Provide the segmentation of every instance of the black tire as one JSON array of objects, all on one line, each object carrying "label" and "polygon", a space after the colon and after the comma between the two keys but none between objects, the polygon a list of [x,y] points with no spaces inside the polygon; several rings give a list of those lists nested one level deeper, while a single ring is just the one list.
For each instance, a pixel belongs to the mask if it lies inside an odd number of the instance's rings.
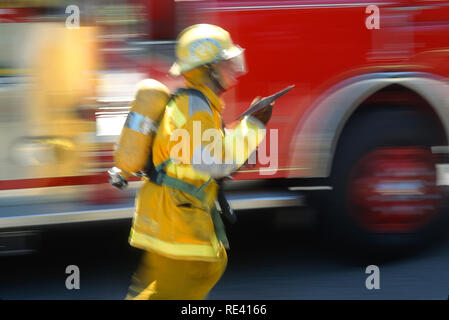
[{"label": "black tire", "polygon": [[447,217],[445,208],[446,204],[442,205],[432,220],[421,228],[411,233],[383,233],[373,232],[362,227],[350,213],[347,197],[347,190],[350,172],[359,160],[370,151],[380,147],[411,146],[420,146],[428,148],[445,142],[445,138],[436,130],[437,126],[434,119],[415,110],[396,106],[388,108],[382,107],[372,107],[353,116],[343,131],[336,150],[332,168],[331,181],[333,188],[324,205],[324,223],[326,235],[331,236],[332,241],[341,240],[336,243],[347,245],[346,247],[361,249],[365,252],[380,252],[385,253],[396,252],[404,252],[404,248],[410,248],[428,244],[429,240],[440,234],[443,225],[447,225]]}]

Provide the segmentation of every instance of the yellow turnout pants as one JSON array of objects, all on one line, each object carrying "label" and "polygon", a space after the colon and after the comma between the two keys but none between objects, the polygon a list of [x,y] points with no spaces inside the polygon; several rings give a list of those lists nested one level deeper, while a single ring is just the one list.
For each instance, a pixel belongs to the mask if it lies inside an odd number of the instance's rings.
[{"label": "yellow turnout pants", "polygon": [[145,300],[197,300],[204,299],[223,274],[226,268],[227,262],[227,257],[226,250],[222,247],[220,254],[220,260],[213,262],[182,260],[172,259],[153,252],[145,251],[140,264],[132,279],[126,299]]}]

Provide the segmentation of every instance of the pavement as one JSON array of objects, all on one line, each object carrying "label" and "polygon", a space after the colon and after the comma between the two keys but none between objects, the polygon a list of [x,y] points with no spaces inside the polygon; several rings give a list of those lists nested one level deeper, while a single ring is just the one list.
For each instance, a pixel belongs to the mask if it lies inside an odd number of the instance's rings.
[{"label": "pavement", "polygon": [[[361,255],[343,250],[323,241],[326,237],[313,224],[306,226],[299,220],[278,218],[285,214],[272,211],[240,215],[237,225],[227,225],[231,248],[228,254],[228,266],[224,275],[209,295],[209,299],[417,299],[449,299],[449,241],[445,240],[420,250],[411,250],[400,256],[388,257]],[[0,257],[0,299],[124,299],[130,279],[139,261],[140,251],[127,245],[127,239],[131,221],[126,219],[117,221],[83,223],[47,228],[40,233],[40,251],[32,255]],[[80,271],[80,289],[68,290],[65,284],[68,276],[65,272],[68,265],[76,265]],[[365,273],[369,265],[379,266],[379,289],[368,290],[365,283],[370,274]]]}]

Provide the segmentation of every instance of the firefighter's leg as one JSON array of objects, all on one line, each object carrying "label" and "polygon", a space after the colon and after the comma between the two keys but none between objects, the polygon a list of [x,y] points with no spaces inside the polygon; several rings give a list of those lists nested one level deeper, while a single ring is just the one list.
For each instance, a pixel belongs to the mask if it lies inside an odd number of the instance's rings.
[{"label": "firefighter's leg", "polygon": [[152,254],[148,252],[144,252],[142,255],[141,260],[138,266],[137,270],[133,275],[131,282],[131,284],[128,289],[128,293],[125,299],[128,300],[136,299],[136,297],[140,295],[155,279],[155,273],[151,266]]},{"label": "firefighter's leg", "polygon": [[220,260],[216,262],[190,261],[180,260],[168,258],[155,253],[145,253],[141,264],[133,279],[132,284],[129,289],[127,299],[146,300],[166,300],[173,299],[184,300],[182,299],[191,300],[204,299],[223,274],[227,264],[227,257],[226,252],[223,247],[220,253]]}]

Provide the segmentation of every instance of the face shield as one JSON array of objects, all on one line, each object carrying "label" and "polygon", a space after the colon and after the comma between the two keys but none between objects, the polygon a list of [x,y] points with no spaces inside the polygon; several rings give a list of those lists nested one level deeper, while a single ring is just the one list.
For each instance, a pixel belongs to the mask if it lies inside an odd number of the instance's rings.
[{"label": "face shield", "polygon": [[238,82],[237,78],[247,73],[245,60],[244,55],[244,49],[234,44],[230,49],[224,50],[221,52],[219,60],[221,61],[216,64],[217,68],[218,74],[215,75],[215,79],[220,85],[222,89],[227,90],[235,86]]},{"label": "face shield", "polygon": [[243,75],[247,73],[246,64],[244,55],[244,51],[245,50],[240,47],[235,45],[233,48],[224,52],[223,59],[224,59],[223,64],[225,66],[231,70],[235,77],[238,77]]}]

